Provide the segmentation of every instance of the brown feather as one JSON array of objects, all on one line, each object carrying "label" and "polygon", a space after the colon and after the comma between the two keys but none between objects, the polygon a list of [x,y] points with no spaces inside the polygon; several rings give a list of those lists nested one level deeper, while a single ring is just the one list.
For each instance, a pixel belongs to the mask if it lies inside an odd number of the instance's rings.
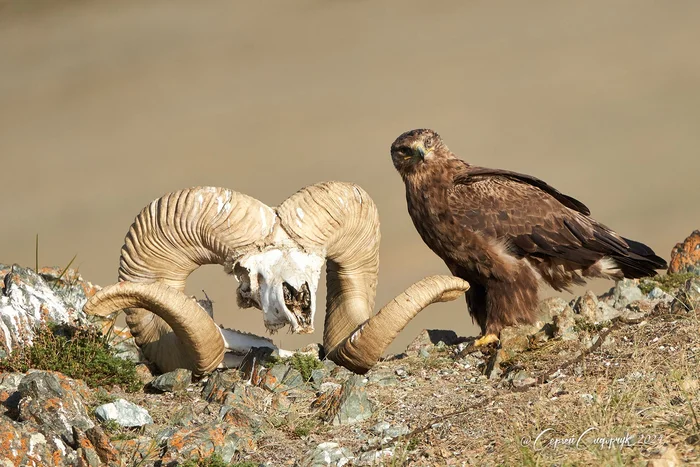
[{"label": "brown feather", "polygon": [[589,216],[590,212],[584,204],[535,177],[504,170],[475,167],[457,158],[433,130],[414,130],[401,135],[392,145],[392,161],[405,182],[408,211],[416,229],[427,246],[445,262],[453,274],[470,282],[472,286],[467,296],[470,313],[485,333],[498,333],[505,325],[533,322],[540,279],[557,290],[564,290],[572,285],[585,283],[585,277],[639,277],[655,274],[655,269],[666,268],[666,263],[647,246],[624,238]]}]

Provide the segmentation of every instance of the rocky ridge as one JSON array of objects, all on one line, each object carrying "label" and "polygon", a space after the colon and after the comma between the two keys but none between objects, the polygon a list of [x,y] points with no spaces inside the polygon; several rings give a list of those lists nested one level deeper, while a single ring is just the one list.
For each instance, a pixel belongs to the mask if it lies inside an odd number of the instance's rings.
[{"label": "rocky ridge", "polygon": [[[22,372],[0,371],[0,466],[267,465],[482,465],[577,462],[583,465],[641,463],[655,466],[676,465],[700,458],[700,441],[698,360],[700,356],[700,277],[689,274],[653,280],[622,280],[601,297],[589,292],[570,301],[552,297],[540,303],[540,321],[531,325],[504,329],[498,348],[474,349],[474,337],[459,337],[453,331],[425,330],[401,354],[388,357],[365,375],[355,375],[329,361],[317,361],[308,357],[260,364],[258,359],[239,370],[218,371],[198,381],[186,369],[154,376],[126,330],[110,330],[111,323],[83,315],[82,304],[98,289],[72,270],[40,269],[0,265],[0,358],[32,343],[39,323],[96,328],[111,336],[110,344],[121,358],[134,362],[141,389],[132,392],[120,386],[88,387],[85,382],[55,371],[32,369]],[[674,248],[688,257],[694,245]],[[585,447],[565,441],[583,436]]]}]

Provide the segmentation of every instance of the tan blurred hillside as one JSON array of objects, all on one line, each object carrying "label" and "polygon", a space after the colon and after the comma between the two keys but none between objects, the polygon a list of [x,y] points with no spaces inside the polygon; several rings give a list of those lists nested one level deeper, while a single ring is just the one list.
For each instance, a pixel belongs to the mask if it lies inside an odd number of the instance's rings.
[{"label": "tan blurred hillside", "polygon": [[[169,191],[196,185],[224,185],[273,205],[306,184],[333,179],[357,182],[372,194],[381,214],[383,242],[377,305],[383,305],[417,278],[448,270],[421,242],[407,215],[402,184],[391,163],[387,149],[397,134],[415,127],[434,127],[458,155],[479,165],[505,168],[536,175],[587,204],[596,218],[626,236],[646,243],[667,259],[672,246],[700,225],[700,131],[700,3],[692,1],[494,2],[337,1],[327,0],[251,2],[127,1],[113,2],[0,0],[0,171],[3,188],[0,229],[0,262],[33,265],[35,234],[40,234],[40,264],[63,266],[77,253],[76,264],[85,278],[103,286],[115,280],[120,246],[135,215],[151,200]],[[203,288],[214,301],[218,323],[264,334],[260,313],[236,308],[234,293],[237,283],[212,265],[193,274],[187,292],[200,295]],[[428,307],[401,335],[390,350],[397,351],[424,327],[455,329],[459,334],[475,335],[464,301]],[[320,309],[314,336],[275,335],[275,343],[289,348],[321,339],[323,313]],[[612,284],[597,282],[593,286],[598,293]]]}]

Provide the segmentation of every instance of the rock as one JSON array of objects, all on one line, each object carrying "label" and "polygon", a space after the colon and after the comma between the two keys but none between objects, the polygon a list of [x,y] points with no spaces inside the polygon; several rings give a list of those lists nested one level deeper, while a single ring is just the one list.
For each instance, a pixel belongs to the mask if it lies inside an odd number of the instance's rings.
[{"label": "rock", "polygon": [[537,315],[546,322],[551,322],[555,316],[563,312],[568,305],[566,301],[559,297],[550,297],[545,299],[540,302],[538,308]]},{"label": "rock", "polygon": [[450,346],[465,341],[465,338],[456,336],[458,335],[452,330],[446,330],[424,329],[419,334],[406,348],[406,353],[408,354],[415,355],[422,350],[428,349],[436,345],[440,342]]},{"label": "rock", "polygon": [[612,298],[614,299],[613,307],[617,309],[622,309],[634,301],[642,300],[644,296],[641,290],[639,289],[637,280],[629,279],[623,279],[617,282],[613,290]]},{"label": "rock", "polygon": [[235,453],[255,450],[255,442],[246,431],[223,422],[217,422],[212,424],[199,427],[183,427],[165,439],[165,452],[162,458],[162,465],[169,465],[191,459],[195,460],[212,456],[214,454],[218,454],[224,462],[230,462]]},{"label": "rock", "polygon": [[187,426],[195,419],[195,415],[194,410],[191,405],[185,405],[179,410],[173,414],[171,421],[173,425],[180,426]]},{"label": "rock", "polygon": [[329,371],[325,368],[321,368],[312,370],[310,382],[315,389],[318,389],[327,375]]},{"label": "rock", "polygon": [[147,410],[123,399],[117,399],[116,401],[98,406],[95,410],[95,414],[98,419],[102,421],[113,421],[123,427],[138,427],[154,423]]},{"label": "rock", "polygon": [[536,379],[527,372],[522,369],[513,375],[511,382],[515,388],[523,388],[527,387],[532,386],[536,383]]},{"label": "rock", "polygon": [[204,399],[209,402],[214,402],[223,403],[226,397],[227,392],[231,391],[236,383],[240,382],[240,378],[236,370],[226,370],[228,371],[216,372],[209,377],[204,386],[201,394]]},{"label": "rock", "polygon": [[119,454],[111,442],[109,438],[100,427],[96,425],[92,428],[86,430],[85,434],[87,438],[92,444],[99,458],[103,463],[115,465],[120,465],[120,458]]},{"label": "rock", "polygon": [[158,376],[150,383],[150,387],[161,392],[178,392],[187,388],[192,380],[192,372],[189,370],[181,368]]},{"label": "rock", "polygon": [[73,429],[73,438],[75,439],[76,455],[83,461],[82,464],[91,467],[100,467],[101,461],[94,446],[83,431],[74,426]]},{"label": "rock", "polygon": [[38,274],[31,269],[13,265],[4,277],[4,287],[0,296],[0,348],[4,347],[6,352],[24,344],[31,344],[34,334],[34,329],[40,324],[49,323],[78,326],[88,325],[88,320],[82,308],[86,300],[85,296],[78,298],[71,295],[70,299],[66,297],[66,289],[61,287],[53,288]]},{"label": "rock", "polygon": [[301,466],[306,467],[317,467],[326,466],[341,467],[349,464],[354,458],[353,454],[346,448],[341,448],[339,444],[335,442],[326,442],[320,444],[312,451],[308,454],[306,458],[302,461]]},{"label": "rock", "polygon": [[501,363],[508,360],[509,358],[506,352],[502,349],[498,349],[495,353],[492,354],[487,363],[485,369],[485,374],[488,379],[496,379],[500,378],[503,372],[500,366]]},{"label": "rock", "polygon": [[674,447],[667,447],[660,458],[649,460],[646,467],[679,467],[685,464],[684,463],[678,454]]},{"label": "rock", "polygon": [[377,434],[383,438],[388,438],[390,439],[397,438],[406,434],[410,431],[408,427],[404,425],[400,424],[396,425],[392,425],[385,421],[378,423],[371,428],[372,431]]},{"label": "rock", "polygon": [[111,345],[115,352],[115,356],[122,359],[136,363],[147,361],[146,360],[141,350],[135,342],[134,337],[128,336],[130,337],[121,338],[117,339],[116,342]]},{"label": "rock", "polygon": [[0,455],[0,466],[44,466],[48,467],[70,465],[77,465],[78,458],[74,450],[58,437],[46,437],[32,424],[14,422],[5,416],[0,416]]},{"label": "rock", "polygon": [[398,384],[398,380],[394,372],[387,368],[375,368],[369,371],[368,377],[369,383],[374,384],[381,386],[395,386]]},{"label": "rock", "polygon": [[[625,286],[618,288],[618,286],[611,290],[611,303],[615,303],[615,308],[603,300],[599,300],[592,291],[586,291],[584,295],[576,298],[573,302],[572,306],[573,312],[591,323],[600,323],[612,320],[620,315],[625,306],[631,302],[619,297],[632,296],[639,297],[634,300],[641,300],[643,297],[640,289],[635,285],[633,289]],[[636,294],[629,290],[637,290]],[[623,304],[618,309],[618,304]],[[622,283],[624,281],[619,281],[618,285]]]},{"label": "rock", "polygon": [[669,265],[668,274],[692,273],[700,276],[700,230],[695,230],[681,243],[675,245],[671,252],[671,256]]},{"label": "rock", "polygon": [[150,369],[148,365],[143,363],[136,364],[136,370],[137,376],[140,382],[144,385],[148,385],[154,378],[152,370]]},{"label": "rock", "polygon": [[372,416],[373,410],[373,404],[368,400],[364,378],[359,375],[352,375],[343,385],[337,411],[332,418],[333,425],[352,424],[366,419]]},{"label": "rock", "polygon": [[567,305],[562,312],[555,316],[553,320],[554,334],[555,336],[560,338],[564,341],[578,340],[578,334],[576,330],[576,324],[573,310]]},{"label": "rock", "polygon": [[256,431],[261,427],[263,422],[261,417],[248,408],[244,406],[233,407],[229,406],[223,406],[220,412],[220,418],[225,422],[231,425],[251,432]]},{"label": "rock", "polygon": [[359,458],[353,465],[364,466],[391,465],[391,459],[393,459],[395,449],[394,447],[385,448],[385,449],[369,451],[361,454]]},{"label": "rock", "polygon": [[18,391],[20,395],[19,408],[19,421],[32,421],[47,435],[58,436],[66,443],[74,446],[73,427],[84,430],[92,428],[94,424],[88,415],[84,402],[89,392],[87,387],[81,380],[73,380],[59,373],[53,372],[35,371],[22,378],[18,387]]},{"label": "rock", "polygon": [[0,373],[0,404],[1,404],[8,408],[16,408],[20,399],[20,395],[17,391],[20,381],[25,375],[21,373]]},{"label": "rock", "polygon": [[527,350],[529,346],[529,340],[528,336],[532,333],[533,329],[531,326],[509,326],[502,329],[500,335],[500,346],[502,351],[510,358],[516,354]]},{"label": "rock", "polygon": [[299,371],[285,364],[276,364],[266,372],[262,379],[261,386],[271,392],[282,392],[294,388],[300,387],[304,385],[304,380]]}]

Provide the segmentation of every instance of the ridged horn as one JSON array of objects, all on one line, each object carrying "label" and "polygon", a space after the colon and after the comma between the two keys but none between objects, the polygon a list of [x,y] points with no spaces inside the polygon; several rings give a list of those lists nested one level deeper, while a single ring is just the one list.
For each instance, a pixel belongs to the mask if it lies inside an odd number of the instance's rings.
[{"label": "ridged horn", "polygon": [[104,316],[125,307],[126,320],[132,334],[147,359],[156,364],[160,371],[165,372],[180,368],[188,368],[198,375],[210,371],[221,362],[224,352],[224,342],[216,324],[196,302],[184,294],[185,282],[190,273],[202,265],[209,264],[229,265],[242,249],[261,240],[271,232],[275,218],[274,211],[264,204],[248,196],[227,189],[210,187],[196,187],[170,193],[152,202],[137,216],[128,233],[121,251],[119,274],[119,283],[105,288],[90,299],[84,308],[90,313]]},{"label": "ridged horn", "polygon": [[327,260],[327,299],[323,342],[328,358],[357,373],[365,373],[375,364],[395,337],[417,313],[434,302],[454,300],[470,288],[467,282],[452,276],[432,276],[415,283],[373,316],[378,274],[380,233],[377,208],[367,193],[357,185],[340,182],[325,182],[304,188],[286,200],[277,210],[282,224],[293,239],[306,248],[325,251]]}]

